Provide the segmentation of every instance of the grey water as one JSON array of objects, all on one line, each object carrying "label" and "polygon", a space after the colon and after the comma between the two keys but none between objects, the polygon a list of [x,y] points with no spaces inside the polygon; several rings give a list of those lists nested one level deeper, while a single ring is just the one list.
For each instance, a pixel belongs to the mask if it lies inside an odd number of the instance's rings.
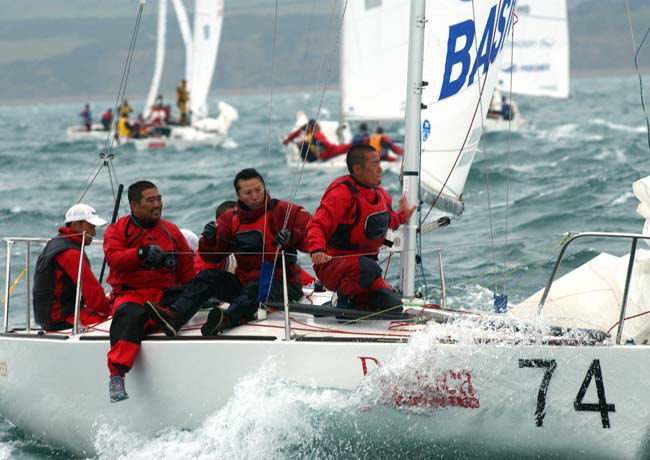
[{"label": "grey water", "polygon": [[[440,302],[438,252],[443,258],[449,305],[454,308],[490,310],[494,293],[507,293],[510,303],[519,302],[545,286],[565,232],[581,231],[640,232],[644,221],[635,211],[638,202],[632,192],[631,183],[650,174],[650,153],[636,77],[575,79],[570,100],[518,97],[516,101],[528,124],[519,132],[486,134],[471,170],[464,195],[466,212],[449,226],[423,236],[417,282],[420,293],[434,302]],[[396,438],[381,432],[382,419],[363,422],[379,415],[341,410],[350,405],[343,393],[292,387],[290,383],[274,383],[274,392],[244,391],[251,382],[244,382],[232,401],[195,431],[168,431],[151,440],[124,433],[119,444],[98,439],[98,458],[153,458],[234,458],[504,458],[478,448],[434,445],[410,437],[406,429]],[[296,201],[313,213],[329,181],[345,171],[326,173],[306,170],[301,173],[287,167],[280,138],[293,126],[297,109],[313,115],[320,102],[321,92],[280,94],[270,92],[224,98],[238,110],[241,118],[231,127],[229,148],[194,148],[181,151],[163,149],[140,152],[127,145],[113,150],[116,179],[126,185],[143,178],[154,181],[164,197],[164,217],[198,234],[221,201],[234,198],[233,177],[242,168],[255,167],[264,175],[271,197]],[[65,127],[77,123],[82,101],[78,104],[3,106],[0,111],[0,237],[17,236],[46,237],[54,235],[67,208],[74,203],[98,164],[104,141],[83,142],[66,140]],[[12,426],[0,413],[0,459],[74,458],[72,454],[39,442]],[[620,255],[628,251],[628,245],[602,239],[576,244],[561,266],[564,273],[604,251]],[[82,201],[94,206],[100,215],[110,219],[114,194],[107,169],[102,169]],[[20,280],[11,297],[10,325],[24,327],[25,279]],[[326,92],[320,119],[337,119],[338,93]],[[399,176],[386,171],[382,183],[397,201],[400,189]],[[25,248],[16,245],[12,262],[12,281],[21,273]],[[103,255],[98,244],[89,249],[95,273],[99,272]],[[397,282],[398,257],[392,256],[388,279]],[[90,102],[96,118],[110,105]],[[399,139],[402,125],[387,124],[387,131]],[[34,244],[30,252],[33,265],[41,246]],[[417,418],[402,421],[417,431]],[[4,245],[0,257],[0,266],[5,267]],[[260,386],[267,376],[254,376]],[[300,260],[308,269],[308,259],[303,255]],[[429,218],[442,215],[434,209]],[[0,283],[5,286],[3,267]]]}]

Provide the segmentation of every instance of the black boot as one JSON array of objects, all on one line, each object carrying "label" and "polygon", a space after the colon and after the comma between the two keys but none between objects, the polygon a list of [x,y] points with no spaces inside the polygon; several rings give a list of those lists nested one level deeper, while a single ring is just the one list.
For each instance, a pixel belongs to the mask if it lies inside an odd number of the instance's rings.
[{"label": "black boot", "polygon": [[184,323],[180,313],[173,309],[159,306],[149,301],[144,304],[145,309],[149,314],[150,318],[158,324],[163,332],[168,336],[176,336]]},{"label": "black boot", "polygon": [[215,336],[221,334],[223,331],[232,327],[231,321],[221,308],[215,306],[209,313],[206,323],[201,327],[201,332],[203,336]]}]

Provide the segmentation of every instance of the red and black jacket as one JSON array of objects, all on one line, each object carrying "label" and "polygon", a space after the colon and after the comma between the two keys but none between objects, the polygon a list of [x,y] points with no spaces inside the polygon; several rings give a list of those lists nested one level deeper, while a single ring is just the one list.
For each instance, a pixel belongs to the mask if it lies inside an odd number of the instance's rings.
[{"label": "red and black jacket", "polygon": [[[113,288],[113,294],[118,294],[123,291],[138,289],[164,289],[172,286],[185,285],[190,283],[196,273],[193,262],[192,253],[184,237],[176,225],[161,218],[152,228],[146,228],[139,224],[136,218],[130,215],[121,218],[115,223],[108,226],[104,234],[104,251],[110,271],[107,281]],[[175,267],[165,267],[154,269],[148,268],[137,255],[138,247],[157,245],[170,256],[176,258]]]},{"label": "red and black jacket", "polygon": [[[285,252],[305,251],[305,238],[306,226],[312,216],[301,206],[284,201],[270,199],[267,192],[267,205],[256,209],[250,209],[239,200],[234,208],[226,211],[216,220],[217,232],[216,240],[205,240],[202,236],[199,242],[199,251],[202,259],[209,263],[214,263],[226,257],[230,253],[234,253],[237,261],[236,274],[243,285],[259,279],[260,268],[263,261],[273,262],[277,248],[273,241],[278,232],[283,229],[285,218],[289,213],[286,228],[292,232],[289,244],[284,248]],[[294,258],[289,259],[290,264],[287,276],[289,282],[300,283],[300,268]],[[274,274],[275,279],[282,279],[282,271],[277,269]],[[281,262],[279,258],[275,266],[280,267]]]},{"label": "red and black jacket", "polygon": [[[78,273],[82,236],[66,226],[59,229],[59,236],[52,239],[48,242],[36,262],[33,291],[32,290],[35,321],[46,330],[56,330],[71,327],[73,321],[76,293],[76,284]],[[102,287],[95,277],[85,253],[82,264],[81,283],[81,304],[80,318],[85,326],[84,319],[93,316],[95,322],[107,317],[110,310],[109,302]]]},{"label": "red and black jacket", "polygon": [[307,246],[309,253],[324,252],[331,255],[376,254],[383,243],[388,229],[397,229],[399,225],[405,222],[405,214],[392,211],[392,197],[381,187],[368,187],[356,182],[352,176],[346,175],[338,178],[327,188],[319,206],[307,228]]}]

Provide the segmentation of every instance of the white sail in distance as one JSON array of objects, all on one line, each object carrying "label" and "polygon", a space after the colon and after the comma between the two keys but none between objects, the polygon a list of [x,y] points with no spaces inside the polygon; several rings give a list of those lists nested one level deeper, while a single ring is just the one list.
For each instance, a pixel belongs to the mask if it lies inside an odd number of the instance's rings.
[{"label": "white sail in distance", "polygon": [[512,76],[512,92],[516,94],[568,98],[570,93],[569,83],[570,61],[567,6],[566,0],[518,0],[516,10],[518,21],[514,27],[513,33],[507,41],[498,86],[503,93],[510,92],[510,80]]},{"label": "white sail in distance", "polygon": [[482,134],[482,127],[496,83],[504,51],[504,45],[512,20],[513,0],[486,0],[478,2],[447,1],[445,8],[433,14],[428,10],[425,32],[423,79],[429,83],[424,89],[422,100],[427,107],[421,114],[422,130],[420,183],[425,202],[434,203],[436,207],[459,215],[463,210],[462,196],[468,174]]},{"label": "white sail in distance", "polygon": [[190,94],[190,109],[192,113],[193,120],[207,117],[207,97],[209,92],[216,63],[223,20],[223,0],[196,0],[194,14],[193,46],[192,51],[190,79],[187,81]]},{"label": "white sail in distance", "polygon": [[409,3],[402,0],[361,0],[348,2],[343,21],[340,70],[341,98],[341,114],[345,120],[400,120],[404,118],[406,91],[406,64],[408,49],[408,33]]},{"label": "white sail in distance", "polygon": [[145,104],[143,113],[145,117],[148,117],[151,113],[154,103],[159,91],[160,82],[164,65],[166,40],[167,0],[159,0],[158,5],[158,13],[157,36],[156,52],[154,69],[154,73]]}]

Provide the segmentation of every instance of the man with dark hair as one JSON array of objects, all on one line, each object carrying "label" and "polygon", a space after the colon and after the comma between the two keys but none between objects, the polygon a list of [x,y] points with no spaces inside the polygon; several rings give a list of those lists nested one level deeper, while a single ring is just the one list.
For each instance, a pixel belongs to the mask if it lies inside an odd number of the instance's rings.
[{"label": "man with dark hair", "polygon": [[[85,247],[90,245],[96,233],[96,226],[104,226],[107,222],[99,217],[91,206],[80,203],[71,207],[65,214],[65,226],[59,228],[58,236],[49,241],[38,258],[34,274],[33,301],[35,320],[45,331],[54,331],[73,327],[79,264],[82,239]],[[110,304],[101,285],[93,274],[89,261],[84,253],[81,274],[81,301],[79,315],[79,320],[82,325],[87,326],[106,320],[110,311]]]},{"label": "man with dark hair", "polygon": [[383,134],[384,130],[382,126],[377,126],[375,133],[370,136],[367,143],[380,153],[380,159],[383,161],[396,161],[396,158],[389,155],[389,149],[398,155],[402,155],[403,151],[400,147],[393,143],[391,138]]},{"label": "man with dark hair", "polygon": [[377,252],[383,244],[387,229],[397,229],[399,225],[406,223],[417,206],[409,207],[404,196],[400,197],[398,211],[394,212],[391,207],[392,197],[380,186],[382,170],[378,151],[368,145],[361,144],[351,147],[346,159],[350,174],[338,178],[330,184],[322,198],[319,207],[307,227],[307,246],[317,276],[324,286],[337,293],[335,307],[368,309],[377,311],[400,308],[401,298],[382,277],[382,271],[377,262]]},{"label": "man with dark hair", "polygon": [[155,185],[148,181],[139,181],[129,187],[128,196],[131,214],[123,217],[106,229],[104,236],[104,251],[110,271],[107,281],[112,287],[112,300],[113,318],[110,330],[111,349],[108,353],[108,365],[110,373],[109,394],[112,403],[128,398],[124,385],[124,375],[131,369],[144,334],[156,326],[148,317],[143,305],[147,300],[167,305],[177,296],[182,286],[190,283],[195,274],[190,248],[178,227],[172,223],[161,218],[163,204],[161,196]]},{"label": "man with dark hair", "polygon": [[[182,324],[189,320],[206,300],[212,297],[231,303],[226,312],[217,307],[213,308],[201,330],[203,335],[213,336],[244,321],[252,320],[257,310],[258,300],[279,301],[283,299],[282,264],[278,252],[284,250],[287,263],[288,299],[294,301],[302,297],[301,270],[295,257],[297,250],[304,251],[304,236],[310,214],[300,206],[289,202],[271,199],[266,190],[262,176],[254,169],[248,168],[237,173],[234,184],[238,199],[235,207],[224,212],[217,220],[206,225],[199,243],[200,256],[207,262],[214,263],[232,253],[236,254],[237,266],[234,274],[221,270],[205,270],[199,273],[192,283],[169,309],[162,308],[153,302],[146,304],[152,318],[159,323],[167,335],[175,335]],[[275,271],[271,270],[275,262]]]}]

